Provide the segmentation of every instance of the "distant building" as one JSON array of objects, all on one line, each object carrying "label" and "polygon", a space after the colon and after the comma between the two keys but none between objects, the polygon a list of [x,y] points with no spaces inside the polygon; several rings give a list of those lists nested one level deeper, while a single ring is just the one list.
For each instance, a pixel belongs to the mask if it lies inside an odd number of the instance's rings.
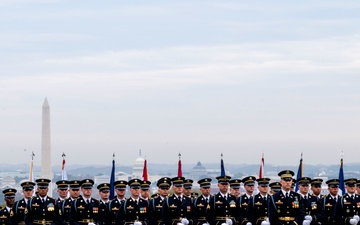
[{"label": "distant building", "polygon": [[200,161],[199,160],[197,164],[195,167],[194,166],[190,172],[190,178],[194,180],[199,180],[206,177],[208,173],[207,172],[206,168],[202,165]]},{"label": "distant building", "polygon": [[141,150],[139,150],[139,156],[135,161],[134,165],[133,166],[132,178],[135,178],[142,179],[144,164],[145,159],[141,157]]}]

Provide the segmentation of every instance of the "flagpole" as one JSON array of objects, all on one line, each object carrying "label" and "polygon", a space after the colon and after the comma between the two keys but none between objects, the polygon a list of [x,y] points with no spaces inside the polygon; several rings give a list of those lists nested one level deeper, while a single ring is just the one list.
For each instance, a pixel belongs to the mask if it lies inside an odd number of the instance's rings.
[{"label": "flagpole", "polygon": [[344,177],[343,166],[343,159],[344,153],[342,150],[340,154],[341,158],[340,162],[339,177],[339,191],[340,189],[342,193],[338,193],[341,195],[344,195],[345,193]]},{"label": "flagpole", "polygon": [[179,159],[178,164],[178,177],[182,177],[182,168],[181,157],[181,153],[178,154]]},{"label": "flagpole", "polygon": [[67,179],[67,174],[65,168],[65,161],[66,163],[65,158],[66,156],[64,152],[63,151],[62,158],[63,158],[62,163],[62,180],[67,180],[68,178]]},{"label": "flagpole", "polygon": [[115,178],[115,153],[113,153],[112,167],[111,171],[110,182],[110,194],[109,199],[112,200],[115,196],[114,186]]}]

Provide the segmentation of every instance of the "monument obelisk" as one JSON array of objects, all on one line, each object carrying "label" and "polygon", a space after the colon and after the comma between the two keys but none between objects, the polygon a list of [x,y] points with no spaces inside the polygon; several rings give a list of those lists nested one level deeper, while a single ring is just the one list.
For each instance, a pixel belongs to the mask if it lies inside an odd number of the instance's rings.
[{"label": "monument obelisk", "polygon": [[[50,107],[47,98],[45,98],[42,108],[42,140],[41,161],[41,176],[42,178],[46,178],[52,180],[51,158],[51,145],[50,124]],[[50,182],[49,189],[49,193],[48,191],[49,196],[52,196],[52,186]]]}]

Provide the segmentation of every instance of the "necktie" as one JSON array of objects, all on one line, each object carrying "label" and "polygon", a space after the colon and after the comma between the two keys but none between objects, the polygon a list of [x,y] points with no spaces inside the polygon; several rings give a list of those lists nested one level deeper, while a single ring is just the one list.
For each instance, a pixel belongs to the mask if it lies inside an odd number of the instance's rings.
[{"label": "necktie", "polygon": [[181,196],[179,196],[178,199],[181,203]]},{"label": "necktie", "polygon": [[351,195],[351,197],[354,201],[354,195]]},{"label": "necktie", "polygon": [[43,198],[41,199],[42,203],[44,203],[44,199]]},{"label": "necktie", "polygon": [[208,198],[206,196],[205,200],[208,204]]},{"label": "necktie", "polygon": [[285,195],[287,199],[289,196],[289,195],[286,191],[286,195]]},{"label": "necktie", "polygon": [[263,200],[266,201],[268,199],[265,197],[263,197]]},{"label": "necktie", "polygon": [[90,202],[88,198],[86,201],[87,204],[90,204]]},{"label": "necktie", "polygon": [[307,196],[304,196],[305,201],[307,198]]},{"label": "necktie", "polygon": [[337,202],[337,198],[335,196],[334,198],[335,202]]}]

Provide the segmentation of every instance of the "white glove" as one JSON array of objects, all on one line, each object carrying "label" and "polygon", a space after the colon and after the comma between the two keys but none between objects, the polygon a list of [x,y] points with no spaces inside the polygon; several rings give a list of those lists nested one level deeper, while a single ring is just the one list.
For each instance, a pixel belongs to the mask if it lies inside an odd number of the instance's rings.
[{"label": "white glove", "polygon": [[222,223],[221,225],[228,225],[226,223]]},{"label": "white glove", "polygon": [[358,223],[359,222],[355,219],[350,219],[350,224],[354,225]]},{"label": "white glove", "polygon": [[203,225],[211,225],[207,222],[205,223],[201,224]]},{"label": "white glove", "polygon": [[308,220],[311,224],[312,220],[312,216],[308,215],[306,215],[305,218],[305,220]]},{"label": "white glove", "polygon": [[91,222],[89,222],[88,225],[95,225],[95,223]]},{"label": "white glove", "polygon": [[233,223],[231,219],[226,219],[226,224],[228,225],[232,225]]},{"label": "white glove", "polygon": [[262,225],[270,225],[270,223],[266,221],[262,221],[261,224]]},{"label": "white glove", "polygon": [[142,225],[142,223],[137,221],[136,222],[135,221],[133,225]]},{"label": "white glove", "polygon": [[246,225],[252,225],[252,223],[251,222],[247,222]]},{"label": "white glove", "polygon": [[310,221],[306,220],[304,220],[302,224],[303,225],[310,225]]},{"label": "white glove", "polygon": [[[182,224],[184,225],[188,225],[189,223],[189,221],[185,218],[184,217],[181,221]],[[135,225],[135,224],[134,223],[134,225]]]},{"label": "white glove", "polygon": [[354,215],[353,219],[356,219],[358,222],[360,219],[360,217],[358,215]]},{"label": "white glove", "polygon": [[177,225],[184,225],[181,223],[177,223]]}]

